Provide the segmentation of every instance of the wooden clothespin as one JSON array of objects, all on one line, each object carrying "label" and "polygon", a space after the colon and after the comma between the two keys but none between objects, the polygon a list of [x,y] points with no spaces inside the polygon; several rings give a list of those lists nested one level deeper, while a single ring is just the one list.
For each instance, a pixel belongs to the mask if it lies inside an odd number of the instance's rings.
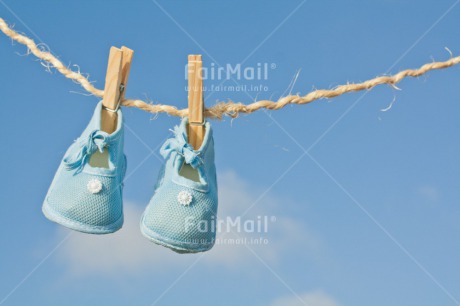
[{"label": "wooden clothespin", "polygon": [[188,140],[195,150],[198,150],[201,146],[205,133],[204,109],[202,71],[202,55],[189,55],[188,58],[188,117],[189,121],[188,136]]},{"label": "wooden clothespin", "polygon": [[124,97],[124,95],[127,85],[133,54],[133,50],[123,46],[121,49],[115,47],[111,47],[109,57],[105,82],[104,95],[102,105],[103,103],[103,108],[101,116],[101,129],[110,134],[116,130],[117,126],[117,112]]}]

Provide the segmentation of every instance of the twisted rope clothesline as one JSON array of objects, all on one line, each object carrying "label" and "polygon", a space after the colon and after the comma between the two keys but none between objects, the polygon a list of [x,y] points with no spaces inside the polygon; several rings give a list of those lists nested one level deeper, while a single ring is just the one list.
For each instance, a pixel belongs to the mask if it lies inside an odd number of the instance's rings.
[{"label": "twisted rope clothesline", "polygon": [[[460,63],[460,55],[443,62],[434,62],[425,64],[417,69],[407,69],[391,76],[381,76],[361,83],[353,84],[341,85],[329,90],[315,90],[303,96],[295,95],[289,95],[281,98],[277,101],[264,100],[258,101],[248,105],[231,101],[227,102],[220,102],[213,106],[205,109],[205,116],[209,118],[216,118],[220,119],[225,115],[235,118],[241,113],[248,114],[263,108],[271,110],[277,110],[282,108],[289,104],[306,104],[319,99],[337,97],[345,93],[365,90],[369,90],[378,85],[387,84],[393,87],[403,79],[407,77],[418,77],[432,70],[447,68],[456,65]],[[4,20],[0,17],[0,30],[6,35],[18,42],[27,46],[31,53],[40,59],[47,62],[58,70],[64,76],[77,82],[86,90],[92,94],[99,97],[103,97],[104,91],[96,88],[79,72],[73,71],[67,67],[59,60],[49,52],[41,50],[33,40],[25,36],[18,33],[8,26]],[[129,107],[135,107],[151,113],[165,113],[175,116],[184,117],[188,115],[188,109],[178,109],[172,105],[152,104],[148,103],[142,100],[134,99],[124,99],[120,104]]]}]

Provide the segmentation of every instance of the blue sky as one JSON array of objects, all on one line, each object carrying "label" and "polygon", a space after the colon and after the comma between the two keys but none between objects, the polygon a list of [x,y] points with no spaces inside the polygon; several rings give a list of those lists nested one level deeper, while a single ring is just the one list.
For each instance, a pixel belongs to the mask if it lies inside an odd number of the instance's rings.
[{"label": "blue sky", "polygon": [[[125,227],[114,235],[96,237],[72,232],[46,220],[40,211],[42,202],[63,153],[88,123],[98,98],[84,95],[84,90],[55,71],[50,73],[23,47],[0,34],[2,108],[0,119],[2,142],[0,170],[0,305],[285,305],[337,306],[342,305],[457,305],[460,300],[460,250],[459,131],[460,95],[457,84],[460,80],[459,66],[399,83],[400,91],[384,86],[373,90],[270,112],[262,111],[233,120],[213,121],[220,196],[219,218],[275,216],[265,236],[267,245],[218,245],[202,255],[177,255],[142,238],[137,227],[139,216],[149,201],[161,162],[157,150],[179,119],[165,115],[154,116],[136,109],[124,109],[127,129],[125,147],[128,158],[128,175],[125,185]],[[189,1],[35,2],[0,0],[0,16],[37,42],[44,42],[65,64],[89,74],[96,87],[103,88],[109,47],[126,45],[135,52],[126,96],[183,107],[187,105],[184,70],[188,54],[203,54],[204,66],[245,63],[241,67],[253,67],[260,63],[269,63],[268,80],[237,80],[241,85],[264,85],[266,92],[230,92],[224,90],[205,94],[207,106],[229,99],[249,103],[256,99],[277,98],[289,91],[304,94],[315,88],[329,88],[348,82],[357,82],[450,57],[445,46],[457,56],[460,52],[460,1]],[[288,86],[298,70],[302,69],[293,89]],[[219,80],[205,80],[205,86],[218,85]],[[245,238],[261,235],[241,233]],[[220,233],[221,239],[233,234]],[[391,110],[381,112],[393,102]],[[223,85],[236,85],[230,80]]]}]

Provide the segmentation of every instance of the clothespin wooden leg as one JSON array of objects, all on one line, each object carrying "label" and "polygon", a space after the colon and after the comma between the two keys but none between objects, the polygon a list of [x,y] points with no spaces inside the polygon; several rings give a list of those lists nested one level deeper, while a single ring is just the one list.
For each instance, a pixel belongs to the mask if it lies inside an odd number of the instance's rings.
[{"label": "clothespin wooden leg", "polygon": [[124,93],[126,89],[133,53],[131,49],[124,47],[120,49],[111,46],[109,57],[106,76],[103,101],[103,108],[101,116],[101,129],[110,134],[116,130],[117,124],[117,112],[121,101],[124,97]]},{"label": "clothespin wooden leg", "polygon": [[204,104],[202,88],[203,84],[202,79],[202,55],[188,55],[188,115],[189,121],[188,136],[188,140],[195,150],[198,150],[201,146],[205,134],[204,119]]},{"label": "clothespin wooden leg", "polygon": [[124,46],[123,45],[121,49],[123,53],[122,64],[122,82],[123,90],[122,90],[120,99],[123,100],[125,96],[126,89],[127,87],[129,74],[131,66],[131,64],[133,56],[134,51]]},{"label": "clothespin wooden leg", "polygon": [[117,108],[120,96],[120,88],[122,73],[122,64],[123,52],[119,49],[111,46],[109,57],[106,76],[105,83],[103,102],[103,108],[101,116],[101,129],[109,134],[115,131],[117,122],[117,116],[116,112],[114,112]]}]

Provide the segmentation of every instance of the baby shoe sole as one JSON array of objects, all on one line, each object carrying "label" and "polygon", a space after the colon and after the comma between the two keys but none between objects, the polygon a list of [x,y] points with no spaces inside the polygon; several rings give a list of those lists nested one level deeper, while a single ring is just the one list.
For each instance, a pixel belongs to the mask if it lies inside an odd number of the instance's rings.
[{"label": "baby shoe sole", "polygon": [[52,210],[49,205],[47,201],[45,201],[42,208],[43,214],[50,220],[68,228],[74,230],[85,233],[92,234],[109,234],[115,232],[121,228],[123,224],[123,215],[115,222],[111,224],[104,226],[98,226],[90,225],[75,221],[67,218]]},{"label": "baby shoe sole", "polygon": [[209,250],[213,247],[214,243],[206,244],[202,244],[198,245],[199,247],[195,244],[186,243],[170,239],[165,238],[153,231],[145,225],[143,221],[145,217],[142,217],[140,224],[140,230],[142,235],[151,241],[159,245],[169,248],[174,251],[178,253],[195,253],[204,252]]}]

